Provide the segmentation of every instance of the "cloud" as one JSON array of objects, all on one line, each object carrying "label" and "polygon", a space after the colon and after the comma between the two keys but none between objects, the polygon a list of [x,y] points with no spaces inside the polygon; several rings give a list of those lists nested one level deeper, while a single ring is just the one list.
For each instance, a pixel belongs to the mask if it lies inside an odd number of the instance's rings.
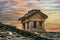
[{"label": "cloud", "polygon": [[0,0],[0,13],[6,13],[4,14],[8,13],[12,13],[16,11],[15,10],[18,8],[17,4],[14,4],[12,0]]},{"label": "cloud", "polygon": [[[60,6],[58,5],[60,5],[60,1],[58,0],[41,0],[41,6],[46,6],[46,8],[48,7],[49,9],[46,9],[48,10],[50,9],[51,10],[51,9],[56,10],[60,10]],[[44,8],[45,8],[45,7],[41,7]]]},{"label": "cloud", "polygon": [[[60,11],[52,11],[48,12],[47,10],[48,14],[47,12],[48,17],[47,22],[54,23],[60,24],[60,20],[59,22],[60,18]],[[45,11],[45,13],[46,13],[46,12]]]},{"label": "cloud", "polygon": [[33,0],[27,0],[29,1],[25,1],[24,4],[21,4],[27,6],[25,7],[34,8],[47,10],[53,10],[60,11],[60,7],[59,4],[60,6],[60,1],[58,0],[35,0],[31,1]]},{"label": "cloud", "polygon": [[1,12],[0,13],[13,13],[18,9],[21,7],[25,7],[25,6],[30,8],[34,8],[47,10],[55,10],[59,11],[60,9],[60,5],[59,7],[60,3],[59,5],[60,1],[58,0],[53,0],[55,1],[51,0],[32,0],[34,1],[30,0],[0,0],[0,10]]}]

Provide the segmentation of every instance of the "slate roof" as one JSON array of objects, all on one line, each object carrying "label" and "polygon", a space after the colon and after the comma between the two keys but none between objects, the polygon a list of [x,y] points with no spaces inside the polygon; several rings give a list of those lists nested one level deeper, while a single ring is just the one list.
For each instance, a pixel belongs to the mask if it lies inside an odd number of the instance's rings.
[{"label": "slate roof", "polygon": [[30,17],[36,13],[39,13],[41,15],[46,19],[48,16],[40,11],[41,10],[34,9],[30,11],[29,10],[27,14],[24,14],[26,15],[20,18],[19,19],[19,20],[23,20],[29,17]]}]

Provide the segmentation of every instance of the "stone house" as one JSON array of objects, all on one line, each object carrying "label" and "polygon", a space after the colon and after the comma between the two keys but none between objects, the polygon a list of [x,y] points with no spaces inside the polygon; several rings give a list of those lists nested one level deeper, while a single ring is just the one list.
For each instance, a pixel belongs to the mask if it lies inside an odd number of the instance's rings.
[{"label": "stone house", "polygon": [[27,12],[29,13],[24,14],[26,15],[20,18],[19,17],[19,22],[20,20],[22,25],[23,25],[22,29],[28,31],[34,31],[32,32],[40,31],[45,32],[44,26],[45,18],[46,20],[48,16],[40,11],[41,10],[34,9],[29,11]]}]

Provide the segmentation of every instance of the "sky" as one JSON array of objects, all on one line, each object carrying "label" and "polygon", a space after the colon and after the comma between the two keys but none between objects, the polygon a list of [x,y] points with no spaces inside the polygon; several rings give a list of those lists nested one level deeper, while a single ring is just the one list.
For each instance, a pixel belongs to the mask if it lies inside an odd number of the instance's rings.
[{"label": "sky", "polygon": [[49,16],[48,17],[48,18],[45,23],[45,27],[46,31],[56,32],[60,32],[60,0],[0,0],[0,21],[6,24],[18,26],[16,27],[20,28],[21,26],[21,25],[19,21],[18,22],[18,18],[19,18],[25,14],[28,10],[35,9],[39,9],[44,13]]}]

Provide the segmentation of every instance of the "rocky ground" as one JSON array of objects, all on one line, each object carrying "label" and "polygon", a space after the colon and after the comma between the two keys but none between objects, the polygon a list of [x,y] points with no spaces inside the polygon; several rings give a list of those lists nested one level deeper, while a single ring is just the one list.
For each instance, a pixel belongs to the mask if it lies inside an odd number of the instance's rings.
[{"label": "rocky ground", "polygon": [[56,40],[60,40],[60,32],[48,32],[44,33],[41,35],[42,37],[51,39]]},{"label": "rocky ground", "polygon": [[[29,37],[25,37],[21,35],[17,34],[10,34],[12,33],[9,34],[5,33],[7,34],[3,33],[1,34],[0,32],[0,40],[35,40]],[[4,36],[4,34],[5,34],[5,35]]]},{"label": "rocky ground", "polygon": [[0,40],[34,40],[32,38],[28,38],[21,36],[20,37],[16,36],[9,36],[2,38],[0,36]]}]

